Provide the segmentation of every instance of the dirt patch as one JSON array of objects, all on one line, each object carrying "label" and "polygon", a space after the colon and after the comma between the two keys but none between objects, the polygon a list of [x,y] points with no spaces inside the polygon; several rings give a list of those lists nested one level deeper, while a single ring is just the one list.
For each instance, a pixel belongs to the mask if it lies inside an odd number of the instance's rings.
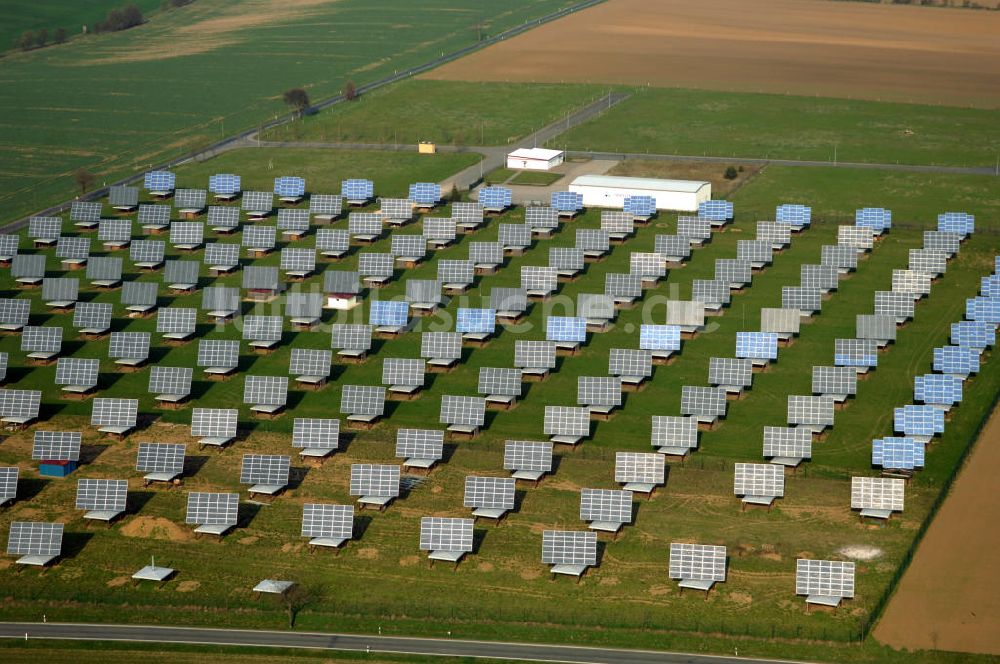
[{"label": "dirt patch", "polygon": [[[732,194],[760,172],[761,167],[747,165],[682,161],[661,161],[628,160],[617,163],[607,174],[621,176],[708,181],[712,186],[712,194],[714,198]],[[735,178],[729,179],[725,177],[729,167],[734,169]]]},{"label": "dirt patch", "polygon": [[871,561],[881,556],[883,552],[878,547],[863,545],[850,545],[842,548],[837,552],[845,557],[852,560]]},{"label": "dirt patch", "polygon": [[200,587],[200,582],[191,580],[183,581],[178,584],[176,588],[177,592],[187,593],[188,592],[192,592],[196,590]]},{"label": "dirt patch", "polygon": [[495,570],[495,568],[493,564],[486,562],[482,562],[477,565],[477,570],[484,572],[491,572]]},{"label": "dirt patch", "polygon": [[949,11],[882,4],[795,0],[657,0],[612,0],[501,42],[423,75],[427,78],[448,80],[601,83],[764,92],[996,107],[1000,102],[1000,87],[995,84],[1000,71],[1000,12]]},{"label": "dirt patch", "polygon": [[420,560],[419,556],[413,555],[404,557],[399,560],[399,567],[410,567],[418,564]]},{"label": "dirt patch", "polygon": [[167,519],[160,517],[148,517],[136,516],[124,524],[118,532],[127,537],[145,538],[175,541],[189,541],[193,539],[193,535],[190,531]]},{"label": "dirt patch", "polygon": [[522,569],[519,573],[520,578],[527,580],[531,580],[539,578],[541,575],[541,571],[536,568],[525,568],[527,569]]},{"label": "dirt patch", "polygon": [[106,584],[108,588],[114,588],[122,586],[129,582],[129,576],[119,576],[109,580]]},{"label": "dirt patch", "polygon": [[368,548],[362,548],[357,551],[357,557],[362,559],[369,560],[379,559],[379,549],[370,547]]},{"label": "dirt patch", "polygon": [[259,541],[259,537],[255,536],[249,536],[239,539],[237,542],[242,545],[251,545]]},{"label": "dirt patch", "polygon": [[1000,562],[1000,501],[992,499],[996,493],[995,469],[1000,463],[1000,409],[996,409],[991,416],[952,489],[930,526],[874,633],[876,639],[895,648],[942,650],[1000,655],[1000,603],[996,591],[996,570]]}]

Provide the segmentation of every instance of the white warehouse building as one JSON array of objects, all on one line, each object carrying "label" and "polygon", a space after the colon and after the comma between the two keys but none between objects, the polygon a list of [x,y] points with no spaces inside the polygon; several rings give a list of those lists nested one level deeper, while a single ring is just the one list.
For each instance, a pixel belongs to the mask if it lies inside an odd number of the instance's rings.
[{"label": "white warehouse building", "polygon": [[564,151],[541,148],[520,148],[508,154],[506,163],[507,168],[514,169],[539,170],[550,170],[564,163]]},{"label": "white warehouse building", "polygon": [[656,209],[663,210],[697,212],[700,203],[711,199],[711,183],[704,181],[676,180],[596,175],[585,175],[575,178],[569,186],[569,191],[582,194],[584,206],[622,209],[625,197],[636,196],[652,196],[656,201]]}]

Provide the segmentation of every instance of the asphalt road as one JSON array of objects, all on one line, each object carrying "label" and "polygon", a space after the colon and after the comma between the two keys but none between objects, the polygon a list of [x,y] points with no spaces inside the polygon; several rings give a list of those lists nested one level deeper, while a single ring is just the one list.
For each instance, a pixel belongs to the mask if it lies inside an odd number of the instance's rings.
[{"label": "asphalt road", "polygon": [[0,623],[0,638],[27,639],[122,641],[165,643],[335,650],[436,656],[441,657],[472,657],[581,664],[732,664],[739,662],[770,664],[787,660],[753,659],[664,652],[496,642],[355,635],[328,633],[214,629],[128,625],[71,624],[62,623]]}]

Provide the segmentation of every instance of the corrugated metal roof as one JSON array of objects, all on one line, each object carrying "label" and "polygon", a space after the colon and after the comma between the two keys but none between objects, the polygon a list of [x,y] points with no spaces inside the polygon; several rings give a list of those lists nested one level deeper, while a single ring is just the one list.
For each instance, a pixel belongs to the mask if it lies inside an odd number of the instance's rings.
[{"label": "corrugated metal roof", "polygon": [[706,186],[710,186],[709,182],[699,181],[628,177],[599,175],[583,175],[574,179],[570,186],[580,186],[660,191],[669,191],[689,193],[696,193]]}]

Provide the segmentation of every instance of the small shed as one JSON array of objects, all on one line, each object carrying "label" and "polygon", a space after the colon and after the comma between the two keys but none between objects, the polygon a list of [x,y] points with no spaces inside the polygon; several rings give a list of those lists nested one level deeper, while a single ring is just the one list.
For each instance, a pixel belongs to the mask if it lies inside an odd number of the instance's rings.
[{"label": "small shed", "polygon": [[78,462],[74,460],[42,460],[39,466],[39,475],[49,477],[66,477],[76,470]]},{"label": "small shed", "polygon": [[506,164],[507,168],[514,169],[537,170],[546,171],[551,170],[564,162],[564,151],[540,148],[520,148],[508,154]]},{"label": "small shed", "polygon": [[418,145],[418,154],[435,154],[437,151],[435,142],[426,141],[421,141]]}]

